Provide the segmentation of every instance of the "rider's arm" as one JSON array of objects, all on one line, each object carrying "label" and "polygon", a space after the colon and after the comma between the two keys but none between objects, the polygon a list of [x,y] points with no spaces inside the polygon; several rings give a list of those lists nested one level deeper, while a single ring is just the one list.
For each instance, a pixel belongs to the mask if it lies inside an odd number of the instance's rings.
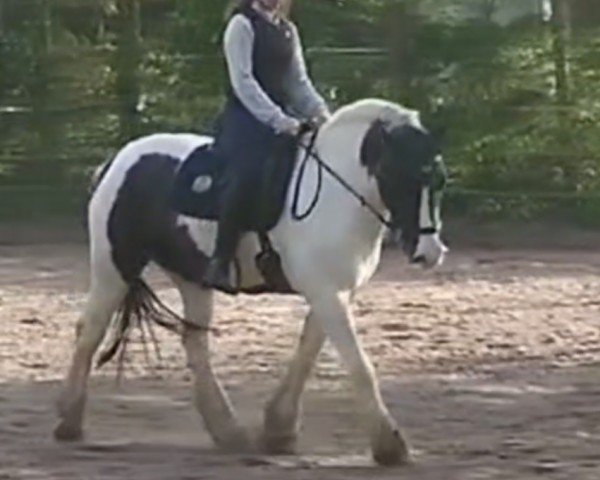
[{"label": "rider's arm", "polygon": [[291,108],[302,117],[309,118],[328,115],[329,111],[326,103],[322,97],[317,91],[310,79],[308,75],[304,58],[303,49],[299,33],[295,25],[290,24],[294,38],[294,57],[285,78],[286,90],[292,102]]},{"label": "rider's arm", "polygon": [[224,38],[224,49],[230,80],[235,94],[245,107],[260,121],[270,126],[278,132],[285,131],[297,125],[297,120],[285,114],[283,110],[273,102],[260,86],[253,74],[253,55],[254,33],[251,23],[245,16],[238,14],[231,19],[226,30]]}]

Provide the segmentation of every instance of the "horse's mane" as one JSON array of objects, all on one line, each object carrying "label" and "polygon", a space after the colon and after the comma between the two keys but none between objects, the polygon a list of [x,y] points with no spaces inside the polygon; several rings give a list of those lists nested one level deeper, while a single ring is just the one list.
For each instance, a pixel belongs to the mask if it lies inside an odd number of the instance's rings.
[{"label": "horse's mane", "polygon": [[421,125],[419,112],[389,101],[371,98],[360,100],[342,107],[334,113],[328,125],[341,125],[348,122],[352,123],[357,122],[370,124],[372,121],[379,120],[390,125],[404,125],[408,124],[420,127]]}]

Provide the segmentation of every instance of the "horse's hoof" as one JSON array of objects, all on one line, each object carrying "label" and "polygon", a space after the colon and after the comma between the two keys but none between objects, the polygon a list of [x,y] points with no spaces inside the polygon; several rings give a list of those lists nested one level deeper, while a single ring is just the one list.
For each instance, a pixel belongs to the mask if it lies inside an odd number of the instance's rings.
[{"label": "horse's hoof", "polygon": [[63,442],[76,442],[82,440],[84,435],[81,426],[76,426],[70,425],[62,420],[55,428],[53,434],[56,441]]},{"label": "horse's hoof", "polygon": [[272,435],[265,432],[260,439],[260,447],[263,452],[270,455],[291,455],[296,453],[298,437],[296,433]]},{"label": "horse's hoof", "polygon": [[411,457],[408,445],[397,427],[392,428],[388,425],[382,425],[372,444],[372,453],[374,461],[378,464],[384,466],[394,466],[407,464],[411,462]]}]

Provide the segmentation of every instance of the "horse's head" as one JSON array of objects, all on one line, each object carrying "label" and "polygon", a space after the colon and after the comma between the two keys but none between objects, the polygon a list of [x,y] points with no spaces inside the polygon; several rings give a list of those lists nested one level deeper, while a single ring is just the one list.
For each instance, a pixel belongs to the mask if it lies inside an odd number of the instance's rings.
[{"label": "horse's head", "polygon": [[447,249],[440,239],[441,221],[440,217],[441,201],[447,175],[439,145],[434,135],[421,126],[419,121],[395,121],[381,118],[372,122],[363,140],[361,150],[361,161],[371,175],[376,179],[382,201],[391,214],[393,224],[401,233],[403,249],[412,261],[430,267],[438,265],[442,262]]}]

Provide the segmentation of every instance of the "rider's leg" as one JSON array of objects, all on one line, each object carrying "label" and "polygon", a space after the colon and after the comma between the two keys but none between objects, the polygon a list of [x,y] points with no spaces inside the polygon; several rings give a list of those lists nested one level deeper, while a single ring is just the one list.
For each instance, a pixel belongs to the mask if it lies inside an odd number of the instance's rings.
[{"label": "rider's leg", "polygon": [[232,280],[230,264],[236,252],[239,239],[253,213],[264,172],[264,161],[270,153],[276,138],[275,132],[261,123],[240,104],[233,102],[228,105],[222,119],[221,128],[216,140],[217,147],[228,163],[228,169],[225,190],[222,194],[218,233],[215,251],[204,276],[204,287],[214,288],[230,293],[235,293],[236,287]]},{"label": "rider's leg", "polygon": [[247,195],[247,183],[242,172],[230,171],[222,194],[217,239],[213,256],[208,265],[203,281],[205,287],[218,289],[227,293],[236,293],[236,288],[232,279],[230,264],[234,257],[243,228],[242,223],[246,216],[245,207]]}]

